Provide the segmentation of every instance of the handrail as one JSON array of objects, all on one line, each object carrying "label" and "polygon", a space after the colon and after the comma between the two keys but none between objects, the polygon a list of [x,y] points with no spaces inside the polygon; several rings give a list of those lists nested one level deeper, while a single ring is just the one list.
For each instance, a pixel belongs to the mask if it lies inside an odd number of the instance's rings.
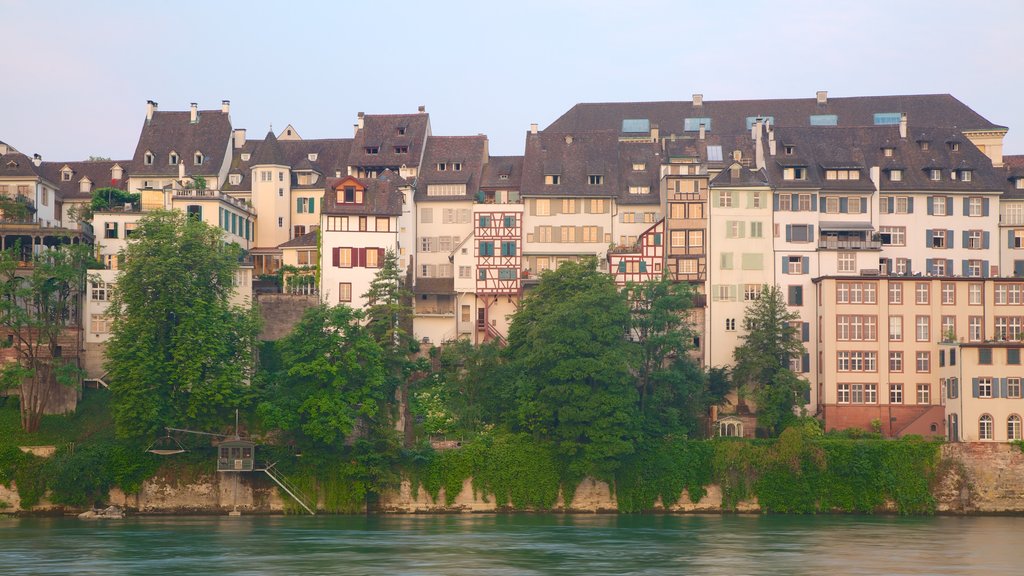
[{"label": "handrail", "polygon": [[306,496],[291,482],[282,474],[278,471],[279,477],[274,474],[273,470],[276,463],[272,463],[265,466],[261,471],[265,472],[280,487],[290,496],[312,515],[315,515],[315,511],[305,502]]}]

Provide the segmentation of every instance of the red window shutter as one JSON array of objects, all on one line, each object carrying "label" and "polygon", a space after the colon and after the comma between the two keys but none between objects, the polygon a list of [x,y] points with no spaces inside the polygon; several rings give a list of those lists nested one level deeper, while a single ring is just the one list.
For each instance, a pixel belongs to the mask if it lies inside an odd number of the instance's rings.
[{"label": "red window shutter", "polygon": [[356,254],[355,256],[356,262],[354,262],[354,266],[365,267],[365,248],[360,248],[355,250]]},{"label": "red window shutter", "polygon": [[383,266],[383,262],[385,255],[385,250],[381,248],[377,248],[378,253],[377,266],[379,268]]},{"label": "red window shutter", "polygon": [[340,263],[340,247],[336,247],[332,249],[332,258],[334,267],[339,267]]}]

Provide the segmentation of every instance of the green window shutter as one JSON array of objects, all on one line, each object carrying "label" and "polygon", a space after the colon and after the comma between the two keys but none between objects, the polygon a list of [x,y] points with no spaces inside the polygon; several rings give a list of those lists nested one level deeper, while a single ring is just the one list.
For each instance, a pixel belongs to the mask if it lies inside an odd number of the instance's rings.
[{"label": "green window shutter", "polygon": [[979,378],[975,377],[976,378],[972,378],[972,397],[977,398],[979,397]]}]

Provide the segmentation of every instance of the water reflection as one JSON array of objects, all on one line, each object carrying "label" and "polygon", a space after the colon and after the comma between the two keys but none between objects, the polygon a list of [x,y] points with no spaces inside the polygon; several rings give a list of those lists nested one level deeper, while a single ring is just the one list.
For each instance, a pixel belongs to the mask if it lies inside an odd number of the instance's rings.
[{"label": "water reflection", "polygon": [[348,517],[246,517],[134,518],[123,521],[84,522],[73,519],[0,519],[0,574],[449,574],[454,575],[561,574],[1013,574],[1021,573],[1016,537],[1024,527],[1024,518],[909,518],[849,516],[707,516],[525,515],[352,516]]}]

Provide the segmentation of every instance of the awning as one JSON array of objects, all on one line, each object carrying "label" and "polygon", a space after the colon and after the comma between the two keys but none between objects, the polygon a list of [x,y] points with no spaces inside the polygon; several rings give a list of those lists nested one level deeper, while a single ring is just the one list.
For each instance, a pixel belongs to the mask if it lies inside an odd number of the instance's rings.
[{"label": "awning", "polygon": [[822,232],[829,231],[845,231],[854,230],[858,231],[873,230],[874,226],[871,222],[857,221],[819,221],[819,227]]}]

